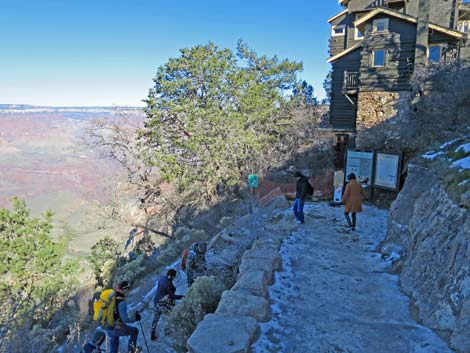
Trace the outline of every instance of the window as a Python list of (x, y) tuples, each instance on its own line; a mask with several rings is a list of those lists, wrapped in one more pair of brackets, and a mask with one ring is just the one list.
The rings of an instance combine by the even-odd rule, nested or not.
[(364, 37), (363, 33), (356, 27), (355, 30), (354, 39), (357, 40), (362, 40)]
[(458, 25), (458, 29), (460, 32), (469, 33), (470, 29), (470, 21), (460, 21)]
[[(354, 39), (356, 40), (360, 40), (364, 38), (364, 36), (362, 32), (356, 27), (355, 28)], [(356, 13), (355, 16), (355, 21), (357, 21), (365, 15), (365, 13)]]
[(374, 49), (372, 52), (372, 66), (375, 67), (384, 67), (385, 65), (385, 58), (386, 54), (385, 49)]
[(332, 31), (331, 35), (334, 36), (341, 36), (345, 35), (345, 25), (336, 25), (332, 27)]
[(437, 63), (441, 61), (441, 46), (437, 45), (429, 46), (428, 57), (429, 62), (433, 63)]
[(373, 27), (372, 32), (384, 32), (388, 31), (388, 22), (389, 22), (387, 18), (382, 18), (384, 19), (377, 19), (373, 21)]

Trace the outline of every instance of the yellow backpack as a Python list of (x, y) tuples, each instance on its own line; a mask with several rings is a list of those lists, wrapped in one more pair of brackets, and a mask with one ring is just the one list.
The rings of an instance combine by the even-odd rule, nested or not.
[(115, 322), (114, 311), (116, 299), (116, 292), (112, 289), (106, 289), (100, 294), (99, 298), (94, 301), (93, 306), (93, 320), (98, 322), (103, 328), (114, 327)]

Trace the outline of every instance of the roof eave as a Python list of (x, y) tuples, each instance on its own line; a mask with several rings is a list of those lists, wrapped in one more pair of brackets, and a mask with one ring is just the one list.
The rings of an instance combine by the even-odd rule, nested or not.
[[(411, 23), (417, 24), (417, 18), (407, 15), (405, 15), (395, 11), (383, 8), (377, 8), (357, 21), (353, 22), (355, 27), (359, 27), (360, 26), (372, 18), (379, 14), (384, 14), (398, 18), (407, 21)], [(465, 38), (463, 33), (450, 29), (437, 25), (429, 23), (429, 28), (459, 39)]]
[(345, 55), (361, 47), (363, 43), (359, 43), (345, 50), (340, 53), (333, 56), (328, 59), (327, 60), (328, 63), (333, 63), (331, 62), (335, 61)]
[(329, 18), (327, 22), (331, 23), (331, 22), (340, 17), (346, 14), (349, 11), (346, 9), (342, 11), (334, 16), (330, 18)]

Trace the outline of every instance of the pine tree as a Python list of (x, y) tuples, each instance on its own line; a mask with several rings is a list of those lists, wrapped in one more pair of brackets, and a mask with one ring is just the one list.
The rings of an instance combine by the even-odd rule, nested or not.
[[(0, 316), (1, 324), (10, 323), (13, 317), (18, 322), (22, 320), (22, 314), (28, 313), (28, 318), (39, 319), (47, 319), (56, 307), (62, 305), (63, 298), (68, 294), (78, 270), (78, 263), (66, 254), (67, 240), (63, 238), (56, 240), (51, 236), (52, 226), (52, 212), (48, 211), (40, 218), (32, 217), (24, 201), (14, 198), (12, 202), (12, 210), (0, 208), (0, 296), (3, 306)], [(47, 299), (47, 306), (43, 305)]]

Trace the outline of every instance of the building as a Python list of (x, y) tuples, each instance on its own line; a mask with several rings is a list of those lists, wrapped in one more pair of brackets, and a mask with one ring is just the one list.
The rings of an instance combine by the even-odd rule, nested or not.
[(466, 43), (470, 29), (470, 5), (457, 0), (339, 0), (344, 10), (327, 20), (331, 24), (330, 55), (329, 61), (332, 65), (330, 121), (337, 138), (337, 148), (344, 148), (341, 144), (354, 145), (353, 138), (358, 148), (368, 148), (363, 142), (367, 130), (403, 113), (409, 108), (410, 94), (410, 77), (419, 65), (433, 65), (443, 62), (456, 62), (470, 58), (470, 51)]

